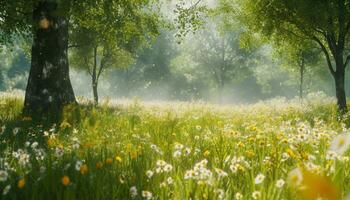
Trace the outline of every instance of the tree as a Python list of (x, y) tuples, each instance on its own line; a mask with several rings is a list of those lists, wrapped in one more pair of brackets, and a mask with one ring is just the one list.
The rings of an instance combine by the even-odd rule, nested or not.
[[(88, 6), (83, 6), (74, 12), (81, 13), (71, 18), (75, 21), (75, 27), (72, 28), (71, 41), (74, 51), (73, 55), (77, 56), (75, 66), (85, 69), (91, 75), (93, 94), (95, 103), (98, 104), (98, 84), (101, 74), (110, 67), (128, 67), (132, 62), (132, 55), (138, 48), (151, 41), (158, 34), (158, 30), (161, 24), (157, 13), (148, 0), (136, 1), (111, 1), (99, 0), (92, 3)], [(96, 19), (99, 19), (99, 23), (96, 23)]]
[(327, 1), (319, 0), (291, 0), (287, 1), (283, 0), (261, 0), (257, 1), (253, 0), (234, 1), (238, 4), (229, 4), (227, 0), (223, 0), (223, 5), (228, 7), (233, 5), (237, 7), (236, 11), (241, 15), (240, 19), (251, 28), (251, 31), (258, 31), (264, 35), (274, 39), (282, 40), (285, 38), (298, 38), (311, 41), (321, 49), (326, 59), (329, 70), (333, 77), (335, 82), (335, 87), (338, 107), (340, 112), (343, 113), (347, 111), (345, 88), (345, 69), (350, 59), (348, 54), (350, 22), (350, 11), (348, 8), (349, 0), (331, 0)]
[[(101, 27), (111, 27), (124, 22), (120, 19), (116, 18), (115, 12), (121, 13), (125, 13), (125, 16), (130, 16), (129, 23), (132, 19), (139, 22), (138, 16), (133, 14), (135, 10), (149, 12), (148, 5), (152, 8), (157, 6), (155, 6), (156, 1), (148, 0), (130, 0), (126, 1), (102, 0), (97, 2), (92, 0), (82, 1), (60, 0), (36, 0), (30, 1), (24, 0), (0, 1), (0, 41), (2, 43), (11, 41), (13, 35), (20, 35), (32, 38), (31, 65), (26, 91), (24, 107), (24, 114), (30, 114), (47, 115), (51, 114), (55, 115), (59, 114), (64, 105), (76, 102), (69, 76), (68, 49), (69, 39), (69, 32), (80, 23), (77, 19), (81, 19), (88, 16), (83, 11), (88, 11), (95, 7), (97, 11), (103, 11), (103, 16), (94, 15), (86, 25), (95, 25)], [(120, 40), (128, 40), (126, 46), (131, 47), (136, 41), (131, 38), (124, 37)], [(134, 31), (127, 28), (134, 27), (127, 24), (123, 27), (117, 26), (124, 31)], [(158, 15), (152, 15), (153, 18)], [(126, 7), (120, 6), (121, 5), (126, 5)]]
[(240, 46), (239, 31), (234, 32), (232, 31), (225, 31), (221, 32), (217, 30), (217, 27), (212, 27), (212, 26), (204, 30), (199, 33), (197, 46), (198, 50), (195, 59), (199, 64), (201, 66), (207, 68), (217, 86), (219, 94), (219, 101), (222, 102), (223, 100), (223, 91), (225, 87), (227, 82), (238, 77), (235, 77), (239, 74), (246, 65), (244, 64), (247, 62), (248, 52)]
[(314, 45), (308, 41), (302, 41), (297, 38), (289, 42), (285, 41), (281, 43), (279, 42), (275, 45), (275, 49), (279, 58), (286, 67), (291, 69), (291, 71), (297, 70), (299, 74), (299, 95), (300, 99), (303, 99), (305, 79), (305, 75), (309, 68), (311, 71), (313, 67), (319, 64), (320, 56), (321, 52), (316, 48), (314, 48)]

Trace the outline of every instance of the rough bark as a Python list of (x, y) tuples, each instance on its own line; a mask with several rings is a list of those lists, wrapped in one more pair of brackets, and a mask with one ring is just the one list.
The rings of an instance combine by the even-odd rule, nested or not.
[(68, 56), (67, 52), (68, 46), (68, 21), (66, 17), (57, 15), (58, 4), (54, 1), (40, 1), (33, 11), (33, 39), (32, 50), (31, 67), (26, 91), (24, 107), (24, 113), (27, 115), (37, 115), (53, 117), (59, 117), (64, 105), (76, 102), (72, 86), (70, 81), (69, 72)]

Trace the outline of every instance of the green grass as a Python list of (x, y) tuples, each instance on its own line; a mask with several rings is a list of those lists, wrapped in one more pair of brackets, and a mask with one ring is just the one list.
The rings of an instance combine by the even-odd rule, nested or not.
[[(310, 104), (306, 107), (291, 103), (277, 105), (264, 103), (248, 106), (221, 107), (200, 103), (170, 103), (146, 104), (134, 102), (110, 106), (104, 105), (97, 108), (88, 105), (66, 108), (63, 123), (48, 127), (44, 125), (37, 125), (28, 118), (21, 118), (22, 100), (13, 98), (1, 98), (0, 103), (0, 125), (5, 128), (0, 137), (0, 169), (8, 174), (6, 181), (0, 181), (0, 199), (132, 199), (130, 190), (134, 185), (137, 189), (136, 199), (145, 199), (142, 195), (142, 191), (150, 191), (154, 199), (235, 199), (238, 192), (242, 194), (244, 199), (251, 199), (254, 191), (261, 192), (260, 199), (299, 199), (298, 194), (303, 193), (299, 186), (294, 186), (288, 182), (288, 173), (298, 167), (316, 174), (319, 180), (324, 180), (338, 190), (342, 197), (350, 193), (350, 165), (348, 152), (334, 159), (329, 158), (329, 144), (336, 134), (344, 131), (345, 125), (337, 121), (336, 108), (331, 104)], [(165, 161), (171, 171), (157, 173), (157, 164), (161, 160)], [(261, 184), (255, 184), (253, 180), (260, 173), (266, 177)], [(287, 183), (281, 188), (275, 187), (278, 179), (282, 179)], [(69, 184), (65, 185), (61, 182), (64, 176), (69, 177)], [(2, 194), (5, 186), (11, 186), (7, 194)], [(25, 182), (24, 187), (17, 187), (20, 180)], [(150, 178), (146, 175), (150, 169), (154, 175)], [(184, 176), (197, 172), (196, 176), (188, 178)], [(82, 163), (83, 167), (77, 168), (77, 164)], [(218, 172), (225, 176), (225, 171), (228, 176), (220, 177)], [(286, 155), (290, 155), (287, 160), (283, 160)]]

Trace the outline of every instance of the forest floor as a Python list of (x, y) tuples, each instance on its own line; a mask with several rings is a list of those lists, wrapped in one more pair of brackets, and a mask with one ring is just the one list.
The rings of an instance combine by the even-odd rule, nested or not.
[(20, 117), (22, 106), (22, 99), (8, 96), (0, 99), (0, 199), (173, 199), (179, 200), (198, 199), (301, 199), (314, 199), (321, 197), (333, 200), (345, 198), (350, 192), (350, 155), (346, 148), (350, 145), (350, 134), (345, 124), (337, 119), (335, 104), (321, 102), (304, 104), (283, 102), (273, 102), (242, 106), (218, 106), (202, 103), (143, 103), (137, 101), (112, 105), (106, 103), (97, 108), (86, 104), (66, 109), (62, 123), (47, 127), (35, 124), (32, 119)]

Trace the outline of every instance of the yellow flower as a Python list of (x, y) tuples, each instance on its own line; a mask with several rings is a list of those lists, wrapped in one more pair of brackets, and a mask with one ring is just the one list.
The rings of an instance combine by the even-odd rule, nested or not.
[(49, 147), (54, 147), (55, 145), (55, 139), (51, 138), (50, 137), (47, 141), (48, 148)]
[(288, 149), (287, 151), (288, 155), (292, 158), (295, 158), (296, 156), (294, 152), (292, 151), (294, 150)]
[(246, 154), (248, 158), (251, 158), (255, 156), (255, 154), (252, 150), (248, 150), (247, 152), (246, 150)]
[(26, 183), (24, 179), (20, 179), (17, 184), (18, 188), (20, 189), (24, 188), (25, 184)]
[(103, 167), (103, 163), (100, 161), (96, 163), (96, 168), (99, 169)]
[(122, 162), (122, 158), (120, 156), (116, 156), (115, 159), (117, 161), (121, 163)]
[(71, 126), (67, 121), (63, 121), (60, 125), (60, 128), (63, 129), (70, 128)]
[(111, 158), (107, 158), (106, 160), (106, 164), (110, 164), (109, 165), (113, 163), (113, 159)]
[(208, 150), (206, 150), (203, 155), (206, 157), (210, 155), (210, 151)]
[(136, 159), (138, 154), (137, 155), (137, 151), (134, 151), (130, 153), (131, 160), (132, 159)]
[(293, 170), (289, 172), (288, 176), (288, 180), (289, 184), (293, 187), (298, 187), (302, 184), (303, 178), (302, 170), (300, 168), (297, 168), (293, 169)]
[(62, 177), (61, 181), (64, 186), (66, 186), (70, 184), (70, 180), (68, 176), (66, 176), (66, 175)]
[(82, 174), (86, 174), (88, 171), (88, 166), (86, 164), (82, 164), (84, 165), (81, 165), (80, 169), (80, 173)]
[(332, 200), (336, 200), (340, 199), (340, 193), (338, 188), (334, 185), (331, 182), (328, 178), (321, 176), (305, 171), (303, 184), (304, 184), (306, 189), (302, 190), (302, 195), (303, 195), (305, 199), (319, 199), (319, 198)]
[(243, 142), (239, 141), (241, 142), (238, 142), (237, 146), (238, 144), (238, 147), (243, 148), (245, 146)]

